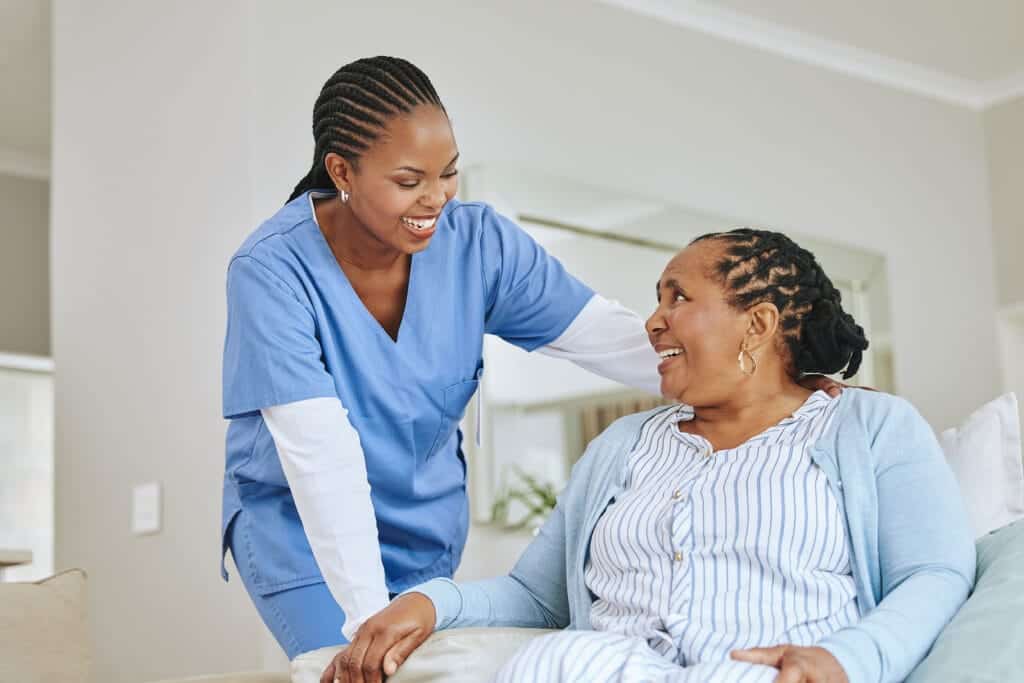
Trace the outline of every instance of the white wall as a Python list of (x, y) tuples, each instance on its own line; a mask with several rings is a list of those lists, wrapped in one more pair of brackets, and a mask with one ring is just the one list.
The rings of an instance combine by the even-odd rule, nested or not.
[[(230, 252), (258, 219), (278, 207), (311, 161), (310, 110), (320, 86), (336, 67), (364, 54), (405, 54), (431, 74), (453, 115), (465, 161), (507, 161), (575, 179), (881, 251), (889, 258), (898, 385), (938, 425), (947, 425), (992, 394), (996, 387), (993, 262), (982, 126), (977, 114), (831, 74), (586, 2), (504, 4), (501, 10), (444, 0), (430, 4), (310, 2), (301, 9), (277, 1), (159, 4), (109, 0), (83, 5), (55, 0), (53, 215), (53, 334), (57, 368), (57, 566), (81, 565), (90, 569), (92, 622), (98, 645), (97, 680), (119, 682), (259, 666), (260, 625), (236, 583), (221, 585), (216, 568), (224, 423), (219, 418), (219, 363), (223, 326), (223, 272)], [(164, 482), (165, 529), (154, 537), (129, 536), (130, 485), (151, 480)]]
[[(237, 579), (225, 588), (217, 569), (224, 426), (220, 416), (220, 357), (224, 323), (224, 268), (241, 235), (252, 226), (247, 168), (245, 57), (244, 2), (160, 4), (113, 1), (82, 3), (57, 1), (54, 7), (53, 324), (56, 381), (57, 567), (80, 566), (88, 569), (90, 618), (96, 649), (94, 680), (106, 683), (138, 683), (183, 674), (259, 667), (260, 624)], [(164, 528), (157, 536), (134, 537), (130, 533), (131, 486), (148, 481), (162, 481)]]
[(0, 353), (4, 352), (50, 356), (49, 214), (49, 184), (45, 181), (0, 174)]
[(989, 175), (992, 200), (992, 217), (999, 300), (1001, 304), (1024, 306), (1024, 97), (994, 107), (984, 113)]
[[(844, 77), (587, 2), (544, 3), (535, 0), (494, 9), (453, 2), (434, 3), (428, 13), (391, 4), (357, 5), (322, 1), (303, 22), (284, 4), (264, 2), (254, 16), (253, 65), (260, 87), (254, 88), (253, 129), (261, 132), (254, 153), (254, 186), (269, 189), (256, 199), (263, 211), (271, 210), (310, 163), (309, 103), (335, 66), (364, 54), (391, 53), (409, 56), (430, 74), (452, 114), (465, 161), (501, 161), (606, 186), (630, 194), (665, 199), (700, 210), (884, 252), (889, 260), (897, 386), (938, 425), (949, 425), (992, 394), (997, 382), (992, 250), (983, 129), (976, 113)], [(416, 20), (403, 24), (403, 12), (416, 14)]]

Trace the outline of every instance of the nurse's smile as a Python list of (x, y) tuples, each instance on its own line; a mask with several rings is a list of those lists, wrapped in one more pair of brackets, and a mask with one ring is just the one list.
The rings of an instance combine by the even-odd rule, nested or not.
[(408, 228), (417, 239), (428, 240), (434, 234), (436, 227), (437, 216), (425, 218), (412, 218), (403, 216), (400, 220), (405, 227)]

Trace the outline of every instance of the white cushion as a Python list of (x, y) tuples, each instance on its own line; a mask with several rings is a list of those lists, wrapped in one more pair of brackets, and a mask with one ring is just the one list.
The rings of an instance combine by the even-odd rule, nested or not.
[(35, 583), (0, 583), (0, 681), (15, 683), (85, 683), (90, 680), (90, 647), (84, 607), (86, 575), (82, 570), (71, 570)]
[(167, 679), (156, 682), (159, 683), (291, 683), (291, 678), (286, 674), (269, 674), (258, 672), (254, 672), (247, 674), (221, 674), (213, 676), (196, 676), (188, 678), (183, 678)]
[[(388, 683), (485, 683), (491, 681), (498, 670), (526, 641), (553, 631), (538, 629), (512, 628), (465, 628), (439, 631), (431, 635), (407, 660), (394, 676), (388, 677)], [(342, 648), (329, 647), (299, 655), (291, 662), (292, 683), (318, 683), (324, 670)]]
[(176, 679), (164, 679), (156, 683), (290, 683), (290, 677), (286, 674), (278, 674), (257, 672), (241, 673), (201, 676)]
[(1011, 392), (984, 405), (967, 418), (959, 427), (948, 429), (941, 433), (940, 439), (947, 461), (953, 470), (961, 489), (976, 538), (1002, 527), (1024, 517), (1024, 466), (1022, 460), (1020, 422), (1016, 397)]

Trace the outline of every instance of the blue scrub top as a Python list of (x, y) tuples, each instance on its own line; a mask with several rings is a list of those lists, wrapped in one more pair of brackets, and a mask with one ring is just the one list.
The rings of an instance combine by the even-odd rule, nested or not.
[(247, 239), (229, 263), (227, 282), (228, 318), (223, 367), (223, 415), (228, 419), (222, 524), (222, 555), (233, 533), (238, 566), (245, 562), (260, 595), (323, 581), (306, 537), (273, 442), (259, 412), (261, 408), (319, 397), (339, 397), (360, 437), (365, 457), (389, 591), (398, 592), (433, 577), (450, 577), (458, 566), (469, 526), (465, 463), (458, 424), (481, 378), (483, 335), (490, 332), (529, 351), (549, 343), (563, 332), (593, 294), (519, 227), (483, 203), (447, 202), (428, 248), (412, 257), (407, 301), (396, 342), (368, 312), (346, 277), (316, 223), (308, 193), (288, 203)]

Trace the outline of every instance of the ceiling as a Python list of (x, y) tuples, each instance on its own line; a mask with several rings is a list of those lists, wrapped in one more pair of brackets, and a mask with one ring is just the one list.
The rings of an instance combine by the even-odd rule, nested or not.
[[(799, 0), (599, 0), (607, 4), (664, 21), (874, 81), (980, 109), (1009, 98), (1024, 95), (1024, 0), (900, 0), (860, 0), (856, 2)], [(0, 98), (0, 168), (12, 165), (36, 169), (45, 167), (50, 154), (51, 93), (50, 0), (3, 0), (0, 4)]]
[[(1024, 3), (1019, 0), (983, 0), (972, 2), (964, 0), (862, 0), (854, 2), (811, 0), (704, 0), (701, 4), (737, 12), (825, 40), (832, 41), (976, 82), (994, 81), (1012, 77), (1024, 71)], [(669, 5), (684, 6), (689, 3), (669, 1)]]
[(602, 3), (667, 23), (869, 81), (978, 110), (1024, 95), (1024, 3), (1020, 0), (901, 0), (897, 2), (882, 0), (771, 0), (596, 0)]

